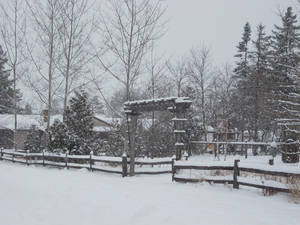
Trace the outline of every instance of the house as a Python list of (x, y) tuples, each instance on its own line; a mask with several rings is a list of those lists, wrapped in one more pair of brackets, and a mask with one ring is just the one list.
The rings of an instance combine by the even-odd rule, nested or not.
[[(16, 149), (24, 149), (24, 143), (33, 125), (39, 132), (40, 130), (41, 135), (42, 143), (46, 143), (46, 139), (45, 132), (47, 125), (43, 120), (43, 116), (39, 115), (17, 115), (17, 120), (16, 143)], [(0, 114), (0, 148), (2, 147), (8, 149), (14, 148), (13, 142), (14, 138), (14, 124), (15, 120), (13, 114)], [(114, 130), (114, 122), (113, 124), (114, 119), (98, 115), (93, 117), (93, 122), (94, 126), (93, 131), (99, 134), (99, 136), (105, 138), (108, 134)], [(50, 123), (51, 126), (54, 122), (56, 120), (62, 121), (62, 115), (52, 115)]]

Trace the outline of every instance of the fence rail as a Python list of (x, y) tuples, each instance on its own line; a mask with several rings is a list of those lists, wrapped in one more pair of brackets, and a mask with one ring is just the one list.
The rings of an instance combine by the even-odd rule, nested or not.
[[(234, 166), (206, 166), (184, 165), (175, 165), (175, 163), (172, 164), (172, 181), (188, 183), (193, 183), (204, 182), (223, 184), (232, 184), (234, 189), (239, 189), (240, 185), (244, 186), (248, 186), (262, 189), (267, 190), (282, 192), (289, 192), (293, 190), (285, 188), (268, 185), (251, 183), (237, 180), (240, 175), (240, 171), (245, 172), (258, 174), (265, 175), (269, 175), (278, 177), (293, 178), (300, 178), (300, 173), (295, 173), (276, 171), (272, 171), (253, 168), (239, 167), (238, 164), (239, 160), (234, 160)], [(224, 170), (233, 172), (233, 179), (213, 179), (199, 178), (201, 179), (192, 178), (176, 177), (177, 170), (185, 170), (183, 169), (198, 170)]]
[[(110, 157), (96, 156), (92, 154), (88, 155), (73, 155), (65, 154), (61, 155), (45, 153), (45, 152), (40, 153), (16, 152), (12, 152), (4, 151), (1, 147), (0, 152), (0, 160), (10, 161), (14, 163), (19, 163), (27, 165), (34, 165), (54, 167), (62, 168), (87, 169), (91, 171), (97, 171), (109, 173), (119, 174), (125, 177), (128, 173), (128, 165), (130, 162), (127, 158), (127, 156), (119, 157)], [(135, 165), (143, 166), (166, 165), (171, 165), (173, 161), (165, 161), (136, 161)], [(154, 171), (138, 171), (134, 173), (137, 175), (156, 175), (161, 174), (172, 173), (171, 169), (166, 170)], [(108, 166), (102, 167), (95, 164), (97, 163), (103, 163), (108, 164)], [(120, 166), (122, 168), (117, 168), (116, 166)]]

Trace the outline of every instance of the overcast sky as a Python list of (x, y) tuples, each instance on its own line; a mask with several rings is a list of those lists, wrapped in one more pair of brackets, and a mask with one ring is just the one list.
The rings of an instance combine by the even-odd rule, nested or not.
[[(234, 55), (236, 52), (236, 47), (241, 38), (243, 27), (247, 21), (250, 23), (255, 34), (256, 27), (260, 22), (267, 26), (267, 31), (273, 29), (274, 24), (280, 24), (280, 19), (278, 15), (279, 10), (285, 10), (289, 6), (297, 6), (297, 0), (160, 0), (165, 2), (168, 6), (166, 13), (166, 17), (169, 21), (167, 25), (167, 32), (164, 37), (160, 40), (158, 47), (158, 53), (163, 53), (166, 57), (175, 56), (185, 56), (191, 47), (196, 47), (205, 44), (211, 51), (215, 66), (221, 66), (226, 63), (234, 64)], [(23, 97), (25, 102), (32, 102), (32, 93), (23, 89), (24, 96)], [(0, 0), (1, 4), (9, 0)]]
[(235, 54), (237, 45), (240, 40), (244, 24), (248, 21), (251, 25), (254, 33), (259, 22), (265, 24), (268, 31), (270, 31), (275, 23), (280, 24), (280, 19), (278, 16), (279, 9), (285, 10), (289, 6), (296, 6), (296, 0), (163, 0), (168, 3), (167, 16), (170, 20), (168, 26), (168, 32), (160, 42), (160, 51), (164, 52), (168, 55), (183, 55), (193, 46), (199, 46), (202, 42), (211, 49), (216, 64), (230, 63), (234, 62), (233, 54)]

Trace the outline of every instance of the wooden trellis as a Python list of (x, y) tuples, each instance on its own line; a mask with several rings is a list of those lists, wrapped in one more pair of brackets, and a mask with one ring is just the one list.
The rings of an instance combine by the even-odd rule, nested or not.
[(161, 111), (168, 110), (174, 114), (174, 118), (172, 119), (174, 122), (175, 147), (176, 155), (176, 160), (181, 159), (182, 153), (185, 146), (183, 139), (185, 132), (184, 128), (184, 124), (187, 120), (185, 117), (186, 112), (192, 103), (192, 101), (187, 97), (171, 97), (169, 98), (165, 98), (145, 100), (135, 101), (129, 101), (124, 103), (124, 110), (126, 114), (127, 118), (128, 132), (129, 150), (130, 160), (130, 175), (133, 176), (134, 174), (135, 147), (135, 136), (137, 124), (137, 119), (140, 114), (144, 112)]

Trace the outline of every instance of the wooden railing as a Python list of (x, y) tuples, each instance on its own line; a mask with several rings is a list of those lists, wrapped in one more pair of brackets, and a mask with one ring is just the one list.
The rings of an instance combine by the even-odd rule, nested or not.
[[(238, 176), (240, 176), (240, 171), (244, 172), (263, 175), (269, 175), (278, 177), (293, 178), (300, 178), (300, 173), (293, 173), (276, 171), (272, 171), (252, 168), (240, 167), (238, 166), (239, 160), (235, 160), (233, 166), (205, 166), (183, 165), (176, 165), (174, 162), (172, 165), (172, 180), (178, 182), (185, 182), (196, 183), (206, 181), (204, 182), (223, 184), (232, 184), (234, 189), (238, 189), (240, 185), (253, 187), (268, 190), (282, 192), (290, 192), (291, 190), (287, 188), (277, 187), (269, 185), (262, 184), (258, 184), (247, 182), (243, 182), (238, 180)], [(203, 170), (201, 171), (210, 170), (215, 170), (232, 171), (232, 179), (224, 179), (218, 178), (214, 179), (198, 178), (200, 179), (192, 178), (188, 178), (176, 177), (176, 173), (180, 170), (186, 170), (184, 169), (195, 170)]]
[[(128, 175), (128, 165), (130, 162), (127, 156), (119, 157), (115, 157), (95, 156), (91, 151), (91, 155), (69, 155), (68, 153), (64, 154), (55, 154), (43, 152), (41, 153), (15, 152), (4, 151), (1, 147), (0, 152), (0, 160), (5, 160), (10, 161), (14, 163), (21, 163), (27, 165), (33, 165), (48, 166), (50, 167), (82, 169), (83, 168), (87, 169), (91, 171), (99, 171), (109, 173), (119, 174), (124, 177)], [(167, 161), (141, 161), (137, 160), (134, 165), (141, 166), (146, 166), (169, 165), (173, 164), (171, 160)], [(142, 174), (155, 175), (159, 174), (172, 173), (171, 168), (156, 171), (156, 170), (150, 171), (138, 171), (134, 173), (138, 175)], [(107, 166), (98, 166), (99, 162), (104, 164)]]

